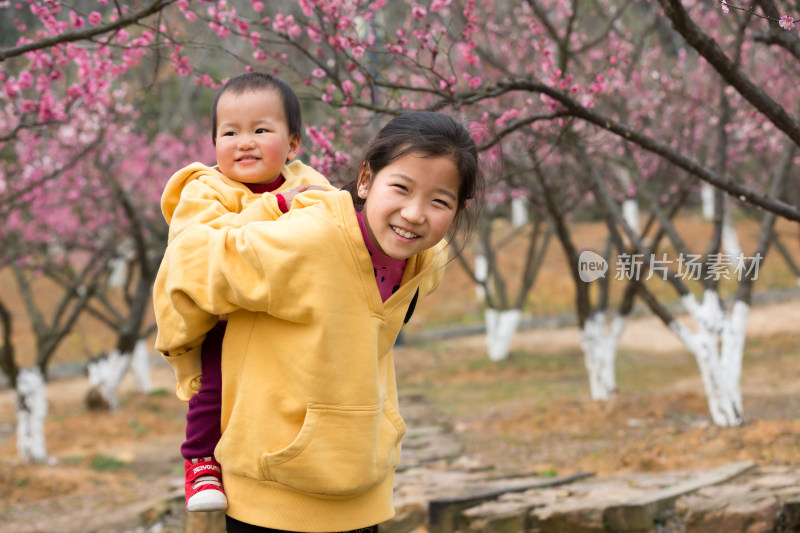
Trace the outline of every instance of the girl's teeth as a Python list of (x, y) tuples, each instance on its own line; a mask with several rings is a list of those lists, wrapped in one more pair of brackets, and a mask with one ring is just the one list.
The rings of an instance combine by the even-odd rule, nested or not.
[(418, 236), (414, 234), (400, 229), (395, 227), (391, 228), (399, 235), (410, 239), (415, 238)]

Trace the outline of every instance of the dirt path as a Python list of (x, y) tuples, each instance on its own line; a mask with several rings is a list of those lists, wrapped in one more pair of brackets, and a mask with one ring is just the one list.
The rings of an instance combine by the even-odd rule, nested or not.
[[(654, 354), (670, 354), (687, 351), (679, 339), (657, 317), (649, 316), (631, 318), (620, 339), (619, 348)], [(755, 338), (776, 334), (800, 331), (800, 301), (789, 301), (766, 305), (756, 305), (751, 309), (747, 326), (747, 338)], [(531, 329), (520, 331), (516, 336), (512, 344), (512, 349), (530, 349), (534, 345), (536, 350), (555, 352), (572, 348), (580, 348), (580, 332), (577, 327), (564, 327), (555, 329)], [(447, 340), (448, 345), (454, 347), (473, 347), (484, 343), (484, 335), (470, 335)], [(691, 327), (691, 321), (679, 317), (682, 322)]]

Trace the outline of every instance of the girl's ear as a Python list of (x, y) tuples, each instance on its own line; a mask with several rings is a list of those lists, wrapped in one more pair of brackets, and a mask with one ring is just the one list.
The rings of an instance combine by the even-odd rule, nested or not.
[(371, 171), (367, 162), (363, 162), (360, 167), (357, 182), (357, 187), (356, 191), (359, 198), (366, 199), (369, 188), (372, 175)]

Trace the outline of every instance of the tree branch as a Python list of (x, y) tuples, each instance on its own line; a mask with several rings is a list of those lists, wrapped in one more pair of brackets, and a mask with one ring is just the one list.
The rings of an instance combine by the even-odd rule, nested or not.
[(64, 33), (39, 40), (26, 43), (5, 49), (0, 49), (0, 62), (32, 51), (49, 48), (64, 43), (91, 39), (96, 36), (121, 29), (162, 10), (178, 0), (153, 0), (150, 4), (139, 11), (120, 16), (117, 20), (106, 24), (95, 26), (90, 26), (80, 30)]

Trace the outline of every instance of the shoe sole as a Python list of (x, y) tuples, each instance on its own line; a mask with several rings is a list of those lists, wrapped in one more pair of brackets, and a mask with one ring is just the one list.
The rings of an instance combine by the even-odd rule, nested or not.
[[(190, 512), (196, 512), (223, 511), (227, 509), (227, 500), (224, 494), (216, 490), (211, 489), (197, 494), (190, 499), (186, 506), (186, 510)], [(205, 494), (205, 492), (210, 492), (215, 494)]]

